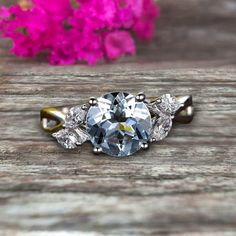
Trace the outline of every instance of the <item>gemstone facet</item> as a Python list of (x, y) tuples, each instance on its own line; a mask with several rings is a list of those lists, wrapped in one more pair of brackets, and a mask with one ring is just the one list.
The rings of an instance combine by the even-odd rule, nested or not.
[(101, 148), (103, 152), (109, 155), (118, 157), (129, 156), (136, 152), (141, 148), (143, 143), (147, 143), (150, 138), (152, 127), (152, 119), (149, 110), (144, 102), (138, 102), (134, 96), (128, 93), (118, 92), (106, 94), (102, 97), (98, 98), (96, 106), (91, 106), (87, 114), (87, 118), (86, 122), (87, 126), (87, 131), (91, 137), (92, 144), (97, 148)]

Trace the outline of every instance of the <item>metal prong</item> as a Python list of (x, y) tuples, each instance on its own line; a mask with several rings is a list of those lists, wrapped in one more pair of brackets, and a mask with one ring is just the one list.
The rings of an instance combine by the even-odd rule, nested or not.
[(87, 110), (88, 108), (86, 104), (85, 103), (82, 107), (81, 106), (82, 110)]
[(95, 97), (91, 97), (89, 100), (89, 104), (90, 106), (94, 106), (97, 105), (97, 99)]
[(145, 101), (146, 97), (147, 96), (143, 93), (139, 93), (136, 97), (136, 100), (139, 102), (141, 102)]
[(93, 149), (93, 153), (97, 155), (101, 154), (102, 153), (102, 149), (98, 147), (94, 147)]
[(149, 148), (149, 144), (147, 143), (142, 143), (141, 147), (143, 150), (147, 150)]
[(154, 138), (153, 138), (149, 141), (152, 143), (158, 141)]

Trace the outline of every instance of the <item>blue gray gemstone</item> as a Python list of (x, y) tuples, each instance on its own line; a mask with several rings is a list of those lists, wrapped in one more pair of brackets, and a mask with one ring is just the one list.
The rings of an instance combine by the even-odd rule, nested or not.
[(98, 98), (98, 102), (96, 106), (90, 107), (87, 116), (87, 131), (90, 135), (92, 144), (96, 147), (101, 148), (103, 152), (109, 155), (119, 157), (128, 156), (133, 154), (141, 148), (142, 143), (145, 143), (149, 140), (152, 129), (152, 122), (149, 110), (144, 102), (137, 102), (135, 96), (127, 93), (116, 92), (107, 94), (102, 97)]

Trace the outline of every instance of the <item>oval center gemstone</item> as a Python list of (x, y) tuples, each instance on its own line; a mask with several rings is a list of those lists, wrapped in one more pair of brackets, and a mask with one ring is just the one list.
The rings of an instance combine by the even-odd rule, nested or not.
[(87, 131), (91, 137), (91, 141), (95, 147), (101, 148), (103, 152), (109, 155), (119, 157), (131, 155), (136, 152), (141, 148), (141, 145), (149, 140), (152, 128), (151, 115), (145, 103), (136, 101), (136, 97), (128, 93), (118, 92), (113, 92), (105, 95), (99, 98), (96, 106), (90, 107), (87, 116)]

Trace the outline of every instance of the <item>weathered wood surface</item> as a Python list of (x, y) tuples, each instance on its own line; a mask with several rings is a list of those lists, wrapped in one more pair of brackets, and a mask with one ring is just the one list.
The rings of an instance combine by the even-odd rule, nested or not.
[[(156, 39), (151, 45), (140, 46), (139, 53), (136, 57), (127, 58), (113, 64), (102, 64), (93, 68), (82, 65), (68, 67), (50, 67), (41, 60), (18, 59), (8, 54), (9, 43), (1, 42), (0, 55), (0, 235), (24, 235), (28, 236), (43, 235), (123, 235), (236, 235), (236, 67), (236, 0), (164, 0), (160, 2), (163, 10)], [(90, 95), (99, 95), (111, 90), (126, 90), (132, 92), (145, 91), (151, 96), (168, 92), (175, 94), (192, 94), (195, 100), (196, 116), (192, 124), (175, 126), (170, 136), (161, 143), (152, 145), (149, 151), (141, 152), (130, 158), (116, 159), (102, 155), (98, 157), (91, 154), (91, 145), (85, 145), (82, 150), (69, 152), (62, 149), (49, 137), (39, 129), (39, 110), (45, 106), (55, 105), (76, 104), (80, 101), (85, 102)]]

